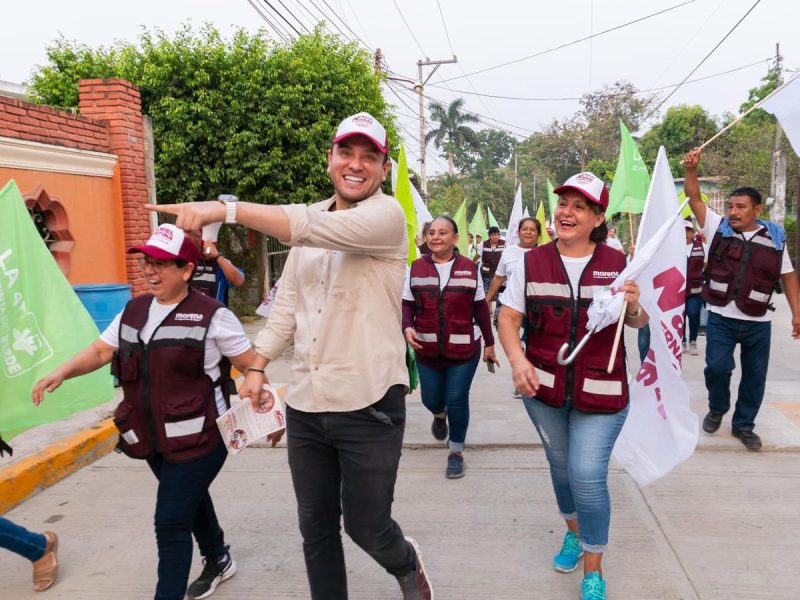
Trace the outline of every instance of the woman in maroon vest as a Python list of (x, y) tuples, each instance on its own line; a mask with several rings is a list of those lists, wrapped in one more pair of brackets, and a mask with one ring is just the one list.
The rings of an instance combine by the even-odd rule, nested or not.
[(128, 250), (145, 254), (139, 261), (151, 293), (133, 298), (94, 343), (35, 384), (32, 401), (38, 405), (46, 392), (53, 392), (64, 380), (94, 371), (109, 363), (123, 388), (124, 398), (115, 411), (115, 423), (120, 432), (119, 448), (133, 458), (145, 459), (158, 480), (155, 522), (159, 561), (155, 599), (181, 600), (185, 597), (192, 558), (192, 534), (196, 538), (205, 564), (201, 576), (188, 587), (188, 598), (204, 598), (212, 594), (218, 584), (235, 574), (236, 566), (229, 553), (208, 490), (228, 455), (214, 420), (227, 406), (226, 380), (220, 367), (225, 357), (243, 373), (256, 357), (238, 319), (218, 301), (190, 288), (189, 283), (201, 253), (189, 236), (171, 224), (160, 225), (146, 244)]
[[(558, 240), (531, 250), (509, 279), (499, 320), (499, 336), (510, 362), (515, 387), (522, 392), (524, 405), (542, 440), (549, 464), (557, 503), (567, 527), (561, 550), (552, 561), (556, 571), (572, 572), (584, 556), (582, 596), (585, 600), (606, 600), (600, 560), (607, 544), (610, 518), (610, 502), (607, 483), (609, 456), (627, 415), (628, 395), (624, 347), (618, 352), (610, 373), (606, 372), (616, 327), (607, 327), (595, 333), (570, 365), (558, 364), (558, 351), (565, 342), (571, 351), (585, 334), (588, 314), (594, 291), (610, 285), (625, 267), (625, 255), (603, 243), (606, 237), (605, 210), (608, 204), (608, 191), (603, 182), (591, 173), (580, 173), (555, 190), (559, 197), (554, 219)], [(628, 302), (625, 324), (640, 328), (649, 319), (638, 303), (638, 285), (627, 281), (622, 288)], [(527, 348), (523, 350), (518, 331), (527, 315)]]
[(457, 253), (458, 228), (450, 217), (437, 217), (431, 224), (426, 241), (432, 252), (412, 263), (403, 294), (403, 326), (407, 343), (416, 350), (423, 404), (433, 413), (432, 434), (438, 440), (446, 440), (449, 422), (449, 454), (445, 476), (452, 479), (464, 476), (463, 454), (469, 419), (469, 389), (481, 356), (480, 334), (486, 339), (482, 358), (493, 368), (498, 362), (494, 349), (494, 340), (488, 308), (476, 263)]

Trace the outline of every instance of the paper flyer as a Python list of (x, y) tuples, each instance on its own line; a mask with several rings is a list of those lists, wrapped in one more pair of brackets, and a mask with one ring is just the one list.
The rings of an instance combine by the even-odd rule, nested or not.
[(264, 385), (262, 393), (262, 400), (263, 406), (258, 409), (254, 409), (249, 398), (232, 402), (231, 408), (217, 418), (217, 422), (222, 438), (229, 453), (235, 455), (248, 446), (270, 434), (285, 428), (285, 407), (279, 395), (279, 391), (269, 385)]

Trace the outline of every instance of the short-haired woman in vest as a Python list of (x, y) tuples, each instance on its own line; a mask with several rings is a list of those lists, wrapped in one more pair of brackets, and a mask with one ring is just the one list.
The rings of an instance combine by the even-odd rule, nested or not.
[[(529, 251), (508, 281), (499, 322), (499, 336), (510, 362), (514, 384), (523, 394), (524, 405), (544, 445), (557, 503), (567, 528), (561, 550), (554, 556), (553, 567), (560, 572), (572, 572), (584, 558), (583, 600), (606, 600), (601, 560), (609, 538), (610, 504), (607, 481), (609, 456), (627, 415), (628, 393), (624, 346), (618, 352), (610, 374), (606, 372), (617, 327), (607, 327), (595, 333), (569, 366), (557, 363), (558, 350), (567, 342), (570, 352), (586, 333), (588, 310), (595, 290), (610, 285), (626, 265), (625, 255), (603, 243), (606, 237), (605, 210), (608, 204), (608, 191), (603, 182), (591, 173), (579, 173), (555, 190), (559, 197), (554, 218), (558, 240)], [(627, 301), (625, 324), (637, 328), (647, 324), (648, 317), (638, 304), (639, 292), (636, 282), (628, 281), (621, 288)], [(521, 347), (519, 330), (527, 315), (527, 349)]]
[(243, 373), (251, 365), (255, 355), (238, 319), (218, 301), (191, 288), (189, 283), (200, 256), (199, 248), (189, 236), (171, 224), (159, 226), (146, 244), (128, 250), (145, 255), (138, 259), (150, 292), (132, 299), (95, 342), (36, 383), (32, 393), (36, 406), (43, 400), (44, 392), (53, 392), (66, 379), (80, 376), (112, 363), (112, 372), (121, 384), (124, 398), (115, 411), (114, 421), (120, 433), (119, 449), (133, 458), (145, 459), (159, 482), (154, 520), (158, 552), (158, 581), (154, 598), (180, 600), (186, 596), (193, 551), (192, 534), (196, 539), (205, 564), (201, 576), (188, 587), (188, 598), (204, 598), (212, 594), (217, 585), (233, 575), (237, 568), (230, 555), (208, 489), (228, 456), (216, 423), (216, 417), (227, 409), (229, 380), (225, 358)]
[(426, 240), (431, 252), (412, 263), (403, 294), (403, 328), (407, 342), (416, 352), (423, 404), (433, 413), (432, 432), (435, 439), (443, 441), (449, 437), (446, 477), (453, 479), (463, 477), (465, 440), (469, 421), (469, 390), (481, 356), (481, 333), (484, 338), (483, 360), (493, 365), (499, 365), (495, 352), (490, 314), (476, 263), (459, 254), (456, 248), (458, 229), (451, 217), (443, 216), (432, 221)]

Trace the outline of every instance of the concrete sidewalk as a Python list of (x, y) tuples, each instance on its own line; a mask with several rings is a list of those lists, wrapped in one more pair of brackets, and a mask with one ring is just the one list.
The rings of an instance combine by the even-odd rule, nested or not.
[[(729, 416), (716, 436), (701, 434), (698, 453), (657, 484), (641, 489), (616, 465), (610, 475), (613, 514), (610, 546), (603, 564), (611, 599), (779, 599), (796, 597), (796, 578), (790, 557), (797, 554), (790, 532), (800, 528), (800, 427), (796, 421), (800, 342), (791, 340), (785, 299), (778, 297), (766, 401), (757, 422), (766, 447), (762, 454), (748, 453), (729, 431)], [(467, 477), (453, 482), (443, 478), (446, 449), (429, 435), (430, 417), (415, 394), (409, 397), (405, 447), (396, 492), (395, 515), (405, 532), (420, 542), (439, 600), (578, 598), (580, 574), (557, 574), (548, 566), (564, 532), (553, 497), (544, 451), (519, 400), (513, 399), (508, 366), (501, 352), (502, 368), (493, 376), (480, 367), (471, 394), (472, 416), (466, 457)], [(8, 517), (34, 530), (53, 529), (62, 537), (62, 576), (46, 597), (68, 599), (149, 598), (154, 590), (156, 553), (152, 522), (156, 483), (145, 464), (112, 453), (51, 487), (9, 512)], [(213, 496), (240, 572), (217, 591), (213, 598), (308, 598), (308, 592), (285, 449), (256, 447), (230, 459), (213, 487)], [(401, 598), (396, 582), (346, 539), (351, 599)], [(30, 567), (24, 560), (5, 552), (0, 553), (0, 598), (42, 598), (30, 591)], [(699, 417), (706, 411), (702, 356), (685, 357), (685, 375)], [(17, 438), (17, 449), (40, 448), (49, 434), (45, 428)], [(288, 378), (288, 363), (284, 360), (270, 366), (274, 382)], [(635, 332), (629, 332), (627, 341), (633, 369), (636, 365)], [(193, 576), (202, 568), (196, 555)]]

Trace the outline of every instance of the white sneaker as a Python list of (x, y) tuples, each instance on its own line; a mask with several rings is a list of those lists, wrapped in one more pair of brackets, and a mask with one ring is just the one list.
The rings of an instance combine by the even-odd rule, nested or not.
[(697, 342), (695, 341), (691, 341), (689, 347), (689, 351), (691, 355), (699, 355), (699, 352), (697, 346)]

